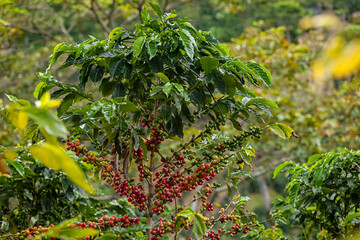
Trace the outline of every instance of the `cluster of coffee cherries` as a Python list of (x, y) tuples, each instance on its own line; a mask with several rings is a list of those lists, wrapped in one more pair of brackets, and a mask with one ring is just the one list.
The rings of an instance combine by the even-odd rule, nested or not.
[[(97, 223), (100, 224), (100, 228), (103, 229), (104, 229), (107, 227), (112, 227), (121, 225), (120, 226), (120, 227), (125, 228), (129, 227), (133, 225), (139, 224), (140, 222), (139, 218), (132, 218), (127, 215), (129, 214), (127, 214), (122, 217), (116, 217), (114, 216), (110, 217), (104, 216), (101, 218), (97, 220)], [(96, 223), (92, 222), (88, 221), (87, 224), (83, 223), (79, 223), (78, 225), (80, 225), (83, 227), (89, 227), (96, 226)]]
[(113, 176), (109, 176), (106, 180), (106, 182), (110, 184), (111, 188), (112, 186), (116, 192), (117, 193), (119, 193), (119, 196), (126, 196), (129, 202), (138, 207), (139, 211), (141, 212), (147, 208), (145, 204), (147, 199), (147, 197), (145, 193), (145, 190), (141, 183), (135, 184), (135, 178), (131, 178), (129, 181), (125, 179), (123, 180), (120, 179), (120, 173), (117, 173)]
[(48, 231), (51, 228), (55, 226), (52, 223), (48, 228), (40, 226), (31, 227), (27, 229), (22, 231), (23, 232), (18, 232), (15, 237), (15, 238), (19, 239), (23, 239), (27, 238), (28, 239), (32, 239), (37, 236)]
[(167, 134), (164, 126), (162, 122), (162, 120), (158, 119), (153, 120), (155, 119), (151, 116), (148, 118), (143, 119), (140, 121), (144, 124), (141, 126), (151, 128), (152, 132), (150, 134), (149, 138), (146, 142), (147, 148), (148, 150), (152, 150), (162, 143), (164, 141)]
[[(75, 152), (78, 157), (80, 154), (84, 154), (83, 162), (91, 164), (97, 167), (101, 167), (102, 171), (102, 178), (121, 196), (126, 196), (129, 202), (138, 207), (140, 212), (147, 209), (146, 204), (147, 196), (146, 196), (144, 188), (141, 183), (135, 184), (135, 178), (130, 179), (129, 181), (125, 179), (123, 181), (119, 172), (115, 173), (112, 165), (105, 159), (103, 157), (97, 158), (92, 151), (88, 151), (85, 146), (80, 144), (79, 141), (74, 142), (68, 141), (67, 144), (68, 145), (67, 149)], [(143, 156), (142, 149), (140, 148), (136, 151), (137, 157), (142, 158)]]
[(224, 141), (224, 145), (231, 151), (235, 151), (238, 148), (242, 147), (244, 142), (249, 138), (260, 138), (262, 133), (262, 129), (257, 126), (253, 126), (252, 128), (251, 126), (248, 130), (244, 131), (239, 135), (234, 136), (234, 138), (233, 139)]
[(231, 231), (232, 236), (242, 232), (242, 233), (246, 234), (250, 228), (249, 226), (245, 226), (243, 229), (240, 225), (240, 224), (237, 223), (231, 227), (232, 229), (232, 233)]

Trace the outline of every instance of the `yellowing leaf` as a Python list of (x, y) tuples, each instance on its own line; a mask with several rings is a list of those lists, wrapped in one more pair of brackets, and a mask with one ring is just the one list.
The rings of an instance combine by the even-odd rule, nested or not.
[(12, 124), (21, 131), (24, 130), (28, 123), (28, 116), (25, 112), (21, 111), (9, 111), (9, 118)]
[(50, 144), (48, 143), (44, 143), (44, 144), (37, 146), (32, 147), (29, 149), (32, 156), (39, 160), (45, 166), (54, 170), (54, 171), (58, 171), (60, 168), (63, 159), (70, 158), (64, 151), (55, 145)]
[(336, 78), (342, 78), (353, 73), (360, 68), (360, 40), (356, 40), (351, 42), (345, 46), (339, 55), (338, 58), (334, 60), (333, 76)]
[(4, 153), (4, 157), (7, 159), (12, 161), (13, 160), (16, 158), (16, 155), (14, 151), (12, 150), (5, 150)]
[(54, 169), (56, 171), (60, 170), (60, 169), (66, 173), (71, 181), (84, 189), (89, 193), (93, 192), (92, 188), (86, 180), (82, 171), (75, 161), (71, 159), (69, 155), (58, 146), (53, 144), (47, 143), (37, 146), (31, 147), (30, 150), (31, 154), (45, 165), (46, 167)]
[(46, 109), (50, 109), (59, 106), (61, 104), (62, 100), (58, 99), (52, 100), (54, 99), (50, 99), (50, 94), (49, 92), (45, 92), (42, 96), (40, 100), (35, 102), (36, 107)]

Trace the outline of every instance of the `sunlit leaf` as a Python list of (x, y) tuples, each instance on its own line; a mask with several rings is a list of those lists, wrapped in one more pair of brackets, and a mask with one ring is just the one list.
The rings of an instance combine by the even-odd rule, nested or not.
[(66, 173), (71, 181), (77, 185), (81, 187), (91, 194), (92, 190), (91, 187), (85, 178), (83, 172), (74, 160), (72, 160), (70, 156), (62, 149), (59, 146), (48, 143), (44, 143), (37, 146), (30, 147), (30, 153), (43, 164), (47, 167), (52, 169), (56, 171), (60, 170), (60, 169)]

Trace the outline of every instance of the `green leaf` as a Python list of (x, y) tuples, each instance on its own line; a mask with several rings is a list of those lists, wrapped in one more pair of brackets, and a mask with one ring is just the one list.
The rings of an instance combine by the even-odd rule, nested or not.
[(65, 172), (73, 183), (79, 186), (85, 190), (90, 193), (94, 191), (86, 180), (82, 171), (75, 161), (71, 159), (71, 157), (65, 152), (59, 146), (48, 143), (44, 143), (38, 146), (34, 146), (29, 149), (31, 154), (42, 163), (45, 167), (51, 168), (55, 171), (61, 170)]
[(290, 138), (291, 137), (293, 133), (293, 129), (286, 125), (287, 124), (278, 123), (274, 123), (276, 124), (269, 125), (268, 128), (273, 132), (280, 137), (284, 139)]
[(261, 65), (255, 62), (255, 61), (251, 61), (247, 63), (247, 66), (254, 70), (258, 75), (260, 80), (268, 87), (270, 88), (271, 86), (272, 81), (272, 77), (269, 71)]
[(145, 7), (144, 7), (141, 13), (141, 16), (144, 23), (148, 23), (150, 18), (150, 15), (148, 9)]
[(275, 102), (262, 97), (252, 98), (244, 97), (242, 100), (243, 105), (246, 107), (247, 107), (256, 103), (260, 103), (274, 108), (278, 110), (280, 110), (278, 106)]
[(290, 204), (294, 204), (297, 197), (298, 192), (300, 187), (301, 182), (297, 181), (297, 182), (293, 184), (289, 190), (289, 202)]
[(115, 233), (108, 232), (106, 233), (100, 237), (95, 239), (99, 240), (112, 240), (117, 238), (117, 235), (113, 234)]
[(170, 13), (170, 14), (166, 16), (165, 20), (168, 20), (172, 18), (175, 18), (177, 15), (173, 13)]
[(11, 164), (22, 177), (25, 177), (25, 170), (22, 164), (15, 160), (11, 161), (9, 161)]
[(113, 118), (115, 116), (116, 112), (116, 108), (115, 104), (111, 104), (109, 103), (103, 106), (101, 110), (103, 114), (106, 121), (109, 122), (110, 122), (111, 118)]
[(172, 85), (173, 86), (170, 82), (167, 82), (163, 87), (163, 91), (167, 97), (168, 97), (172, 89)]
[(122, 59), (111, 59), (109, 66), (109, 72), (111, 79), (119, 77), (123, 70), (124, 66), (124, 60)]
[(193, 59), (194, 55), (194, 44), (196, 47), (196, 43), (195, 40), (191, 34), (185, 29), (182, 29), (179, 31), (179, 35), (182, 42), (184, 46), (186, 54), (190, 57), (191, 61)]
[(200, 62), (203, 69), (206, 73), (210, 73), (212, 70), (216, 69), (216, 68), (219, 64), (219, 60), (213, 57), (207, 56), (200, 58)]
[(33, 93), (33, 96), (38, 99), (40, 99), (41, 96), (39, 95), (41, 91), (41, 90), (43, 87), (47, 87), (47, 84), (44, 82), (40, 82), (36, 87)]
[(162, 16), (162, 12), (160, 7), (156, 4), (149, 1), (150, 2), (148, 2), (151, 7), (155, 12), (157, 15), (157, 16), (161, 18)]
[(74, 100), (76, 96), (75, 94), (71, 93), (64, 97), (64, 98), (57, 110), (57, 114), (59, 118), (60, 117), (68, 110), (70, 106), (72, 106)]
[(159, 109), (160, 112), (162, 116), (164, 121), (166, 122), (170, 120), (171, 114), (171, 107), (169, 105), (165, 104), (166, 105), (162, 105)]
[(309, 165), (314, 163), (323, 156), (321, 155), (323, 154), (316, 154), (312, 155), (308, 160), (308, 163)]
[(94, 83), (99, 82), (102, 78), (105, 71), (104, 67), (96, 65), (97, 66), (92, 66), (90, 72), (89, 77), (90, 75), (90, 78)]
[(156, 55), (157, 51), (158, 51), (156, 42), (152, 41), (148, 41), (150, 42), (147, 42), (147, 50), (150, 57), (149, 60), (150, 60)]
[(356, 218), (360, 218), (360, 212), (356, 212), (348, 214), (348, 216), (346, 216), (345, 221), (345, 225), (349, 224), (349, 222), (350, 224), (352, 220)]
[(53, 50), (53, 53), (50, 59), (50, 62), (47, 69), (48, 70), (50, 69), (60, 55), (58, 52), (58, 50), (66, 43), (58, 43)]
[(203, 219), (197, 214), (196, 214), (193, 219), (194, 219), (193, 228), (192, 226), (192, 231), (197, 239), (202, 239), (203, 235), (204, 236), (206, 229), (206, 227)]
[(60, 231), (59, 236), (60, 238), (73, 239), (81, 239), (86, 237), (87, 236), (91, 236), (91, 237), (95, 236), (99, 234), (99, 230), (97, 230), (91, 227), (87, 228), (76, 228), (64, 229)]
[(133, 51), (134, 57), (136, 57), (141, 54), (144, 44), (145, 44), (146, 36), (140, 36), (142, 37), (138, 37), (135, 41), (133, 47)]
[(316, 166), (314, 171), (313, 174), (313, 179), (315, 186), (321, 186), (322, 182), (323, 184), (324, 170), (322, 166)]
[(274, 170), (273, 177), (274, 179), (281, 171), (281, 170), (290, 165), (294, 165), (295, 164), (291, 161), (287, 161), (281, 164)]
[(192, 210), (190, 209), (187, 209), (183, 210), (177, 213), (177, 216), (182, 216), (186, 218), (190, 218), (194, 216), (195, 214), (196, 213)]
[(168, 83), (169, 82), (169, 78), (163, 73), (161, 72), (157, 72), (159, 73), (154, 74), (161, 79), (162, 80), (164, 81), (162, 82)]
[(224, 80), (223, 79), (223, 78), (216, 74), (215, 75), (214, 73), (213, 78), (215, 89), (216, 87), (221, 94), (226, 94), (226, 85)]
[(66, 138), (67, 134), (67, 130), (63, 123), (62, 123), (58, 117), (56, 117), (54, 113), (44, 109), (36, 108), (32, 107), (25, 110), (29, 117), (36, 121), (39, 125), (41, 127), (49, 134), (55, 136), (59, 137)]
[(125, 113), (134, 112), (138, 111), (139, 107), (140, 106), (138, 106), (133, 103), (129, 101), (125, 102), (119, 102), (118, 104), (120, 108), (120, 112)]

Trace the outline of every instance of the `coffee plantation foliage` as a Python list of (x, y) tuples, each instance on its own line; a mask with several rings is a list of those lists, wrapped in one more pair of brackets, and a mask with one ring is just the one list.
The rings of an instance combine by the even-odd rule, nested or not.
[[(260, 138), (264, 129), (269, 129), (283, 138), (289, 138), (294, 131), (286, 125), (279, 123), (255, 125), (253, 120), (271, 116), (271, 108), (279, 109), (275, 102), (255, 94), (248, 85), (270, 87), (272, 80), (270, 73), (255, 61), (243, 62), (236, 58), (228, 56), (226, 48), (209, 33), (196, 30), (186, 19), (176, 18), (175, 12), (163, 14), (157, 5), (150, 4), (157, 17), (152, 19), (147, 8), (142, 11), (141, 16), (144, 23), (136, 26), (135, 33), (116, 27), (104, 41), (94, 37), (80, 44), (60, 43), (55, 47), (46, 72), (38, 73), (40, 82), (33, 93), (39, 100), (34, 104), (7, 94), (11, 104), (2, 107), (2, 125), (13, 134), (9, 135), (2, 134), (1, 177), (2, 199), (8, 199), (0, 205), (4, 214), (0, 220), (4, 238), (31, 238), (36, 237), (102, 239), (155, 239), (181, 236), (209, 239), (232, 237), (256, 239), (280, 239), (280, 229), (266, 230), (253, 213), (246, 210), (245, 205), (249, 198), (236, 193), (237, 185), (247, 173), (243, 168), (255, 153), (250, 144), (253, 138)], [(51, 75), (52, 68), (62, 54), (68, 57), (58, 70), (71, 67), (79, 68), (78, 79), (58, 80)], [(208, 197), (224, 184), (229, 190), (229, 200), (223, 204), (209, 201)], [(231, 123), (239, 133), (233, 137), (220, 134), (221, 126)], [(183, 130), (197, 123), (201, 130), (199, 134), (184, 137)], [(220, 179), (216, 176), (223, 171), (227, 172), (226, 179)], [(176, 147), (170, 148), (165, 147), (172, 142), (177, 142)], [(192, 209), (189, 204), (198, 202), (198, 208)], [(50, 110), (57, 106), (56, 115)]]
[(359, 219), (360, 215), (359, 208), (360, 164), (360, 152), (358, 151), (344, 149), (338, 152), (332, 152), (321, 154), (315, 154), (309, 158), (307, 164), (295, 164), (290, 161), (285, 162), (278, 167), (274, 172), (274, 178), (281, 171), (286, 171), (289, 175), (290, 181), (286, 188), (290, 194), (285, 198), (279, 196), (274, 202), (275, 206), (273, 215), (281, 221), (288, 221), (289, 225), (301, 229), (302, 238), (307, 239), (356, 239), (360, 236), (359, 229)]

